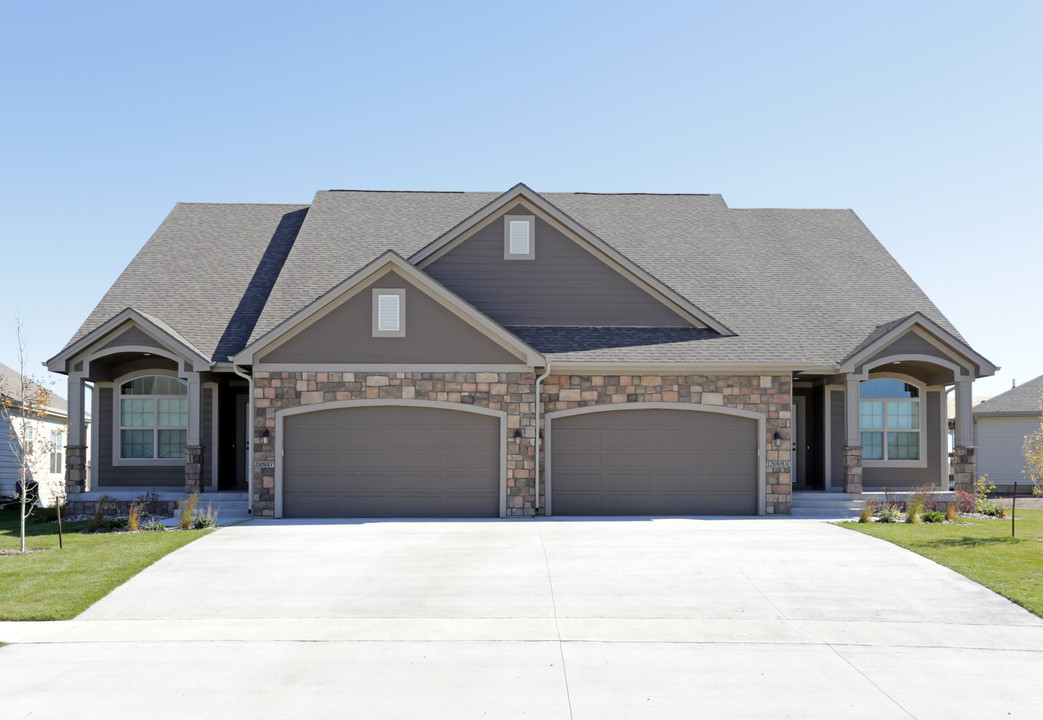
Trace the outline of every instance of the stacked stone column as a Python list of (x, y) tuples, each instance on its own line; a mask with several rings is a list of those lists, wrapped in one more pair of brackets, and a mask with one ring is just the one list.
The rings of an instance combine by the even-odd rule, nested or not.
[(975, 446), (959, 446), (954, 448), (952, 468), (955, 490), (965, 492), (974, 493), (976, 478), (976, 469)]
[(844, 492), (854, 494), (862, 494), (862, 446), (849, 446), (843, 448), (844, 484)]
[(72, 494), (86, 492), (86, 447), (70, 445), (66, 447), (66, 461), (65, 484), (66, 494)]
[(185, 480), (185, 493), (198, 493), (203, 491), (203, 448), (199, 446), (190, 447), (186, 447)]

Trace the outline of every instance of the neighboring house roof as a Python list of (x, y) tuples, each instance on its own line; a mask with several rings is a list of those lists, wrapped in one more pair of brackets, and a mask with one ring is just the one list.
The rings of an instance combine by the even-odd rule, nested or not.
[(1036, 378), (981, 403), (973, 409), (974, 415), (1039, 415), (1043, 406), (1043, 375)]
[[(0, 363), (0, 386), (6, 389), (8, 393), (15, 392), (20, 388), (21, 384), (22, 375), (10, 367)], [(48, 414), (58, 415), (66, 418), (68, 414), (68, 408), (67, 401), (56, 393), (48, 389), (49, 396), (49, 400), (47, 408)], [(30, 388), (36, 388), (41, 387), (35, 382), (30, 380)]]
[[(542, 193), (541, 197), (642, 270), (737, 335), (702, 333), (656, 335), (599, 328), (564, 337), (562, 328), (518, 331), (519, 337), (552, 359), (598, 362), (786, 363), (812, 367), (833, 367), (885, 327), (918, 312), (961, 341), (955, 329), (851, 210), (732, 209), (717, 195)], [(73, 342), (128, 306), (161, 320), (216, 362), (223, 362), (388, 250), (410, 258), (503, 195), (495, 192), (422, 192), (320, 191), (309, 206), (178, 204), (77, 332)]]

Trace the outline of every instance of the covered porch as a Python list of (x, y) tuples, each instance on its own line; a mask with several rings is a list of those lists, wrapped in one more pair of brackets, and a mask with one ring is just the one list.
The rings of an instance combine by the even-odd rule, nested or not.
[[(863, 344), (840, 363), (837, 372), (798, 373), (794, 375), (793, 436), (793, 486), (795, 502), (813, 492), (842, 493), (853, 498), (889, 491), (904, 494), (918, 488), (933, 488), (938, 494), (956, 490), (970, 491), (975, 480), (971, 391), (973, 379), (994, 374), (997, 368), (962, 342), (922, 315), (917, 313), (876, 329)], [(951, 464), (946, 400), (949, 393), (955, 393), (955, 437)]]

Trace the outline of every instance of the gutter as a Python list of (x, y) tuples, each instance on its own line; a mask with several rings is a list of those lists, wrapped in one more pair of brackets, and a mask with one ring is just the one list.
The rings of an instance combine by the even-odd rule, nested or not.
[(537, 512), (540, 508), (539, 500), (540, 482), (540, 462), (542, 443), (542, 433), (540, 429), (540, 390), (542, 381), (549, 375), (551, 367), (551, 361), (547, 358), (544, 374), (540, 376), (536, 379), (535, 392), (535, 509)]
[[(254, 414), (254, 387), (252, 375), (248, 375), (233, 363), (232, 370), (239, 376), (247, 380), (249, 387), (249, 409), (247, 443), (247, 469), (248, 491), (248, 514), (252, 515), (253, 507), (252, 508), (253, 496), (252, 490), (253, 478), (253, 456), (254, 434), (253, 430)], [(233, 359), (229, 357), (230, 362)]]

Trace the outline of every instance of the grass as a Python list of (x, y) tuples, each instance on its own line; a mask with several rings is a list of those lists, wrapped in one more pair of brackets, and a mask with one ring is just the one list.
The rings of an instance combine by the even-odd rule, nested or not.
[(1001, 520), (967, 519), (960, 525), (915, 524), (840, 523), (844, 527), (883, 539), (924, 556), (961, 574), (1000, 594), (1038, 615), (1043, 616), (1043, 541), (1033, 538), (1043, 538), (1043, 510), (1018, 510), (1017, 511), (1016, 537), (1012, 539), (1010, 518)]
[[(209, 530), (166, 532), (79, 534), (88, 522), (64, 523), (64, 549), (58, 550), (57, 526), (52, 523), (31, 523), (27, 523), (27, 548), (43, 548), (42, 552), (0, 556), (0, 620), (64, 620), (73, 618), (117, 587), (165, 555), (207, 534)], [(0, 511), (0, 550), (17, 550), (19, 546), (19, 528), (17, 508)]]

